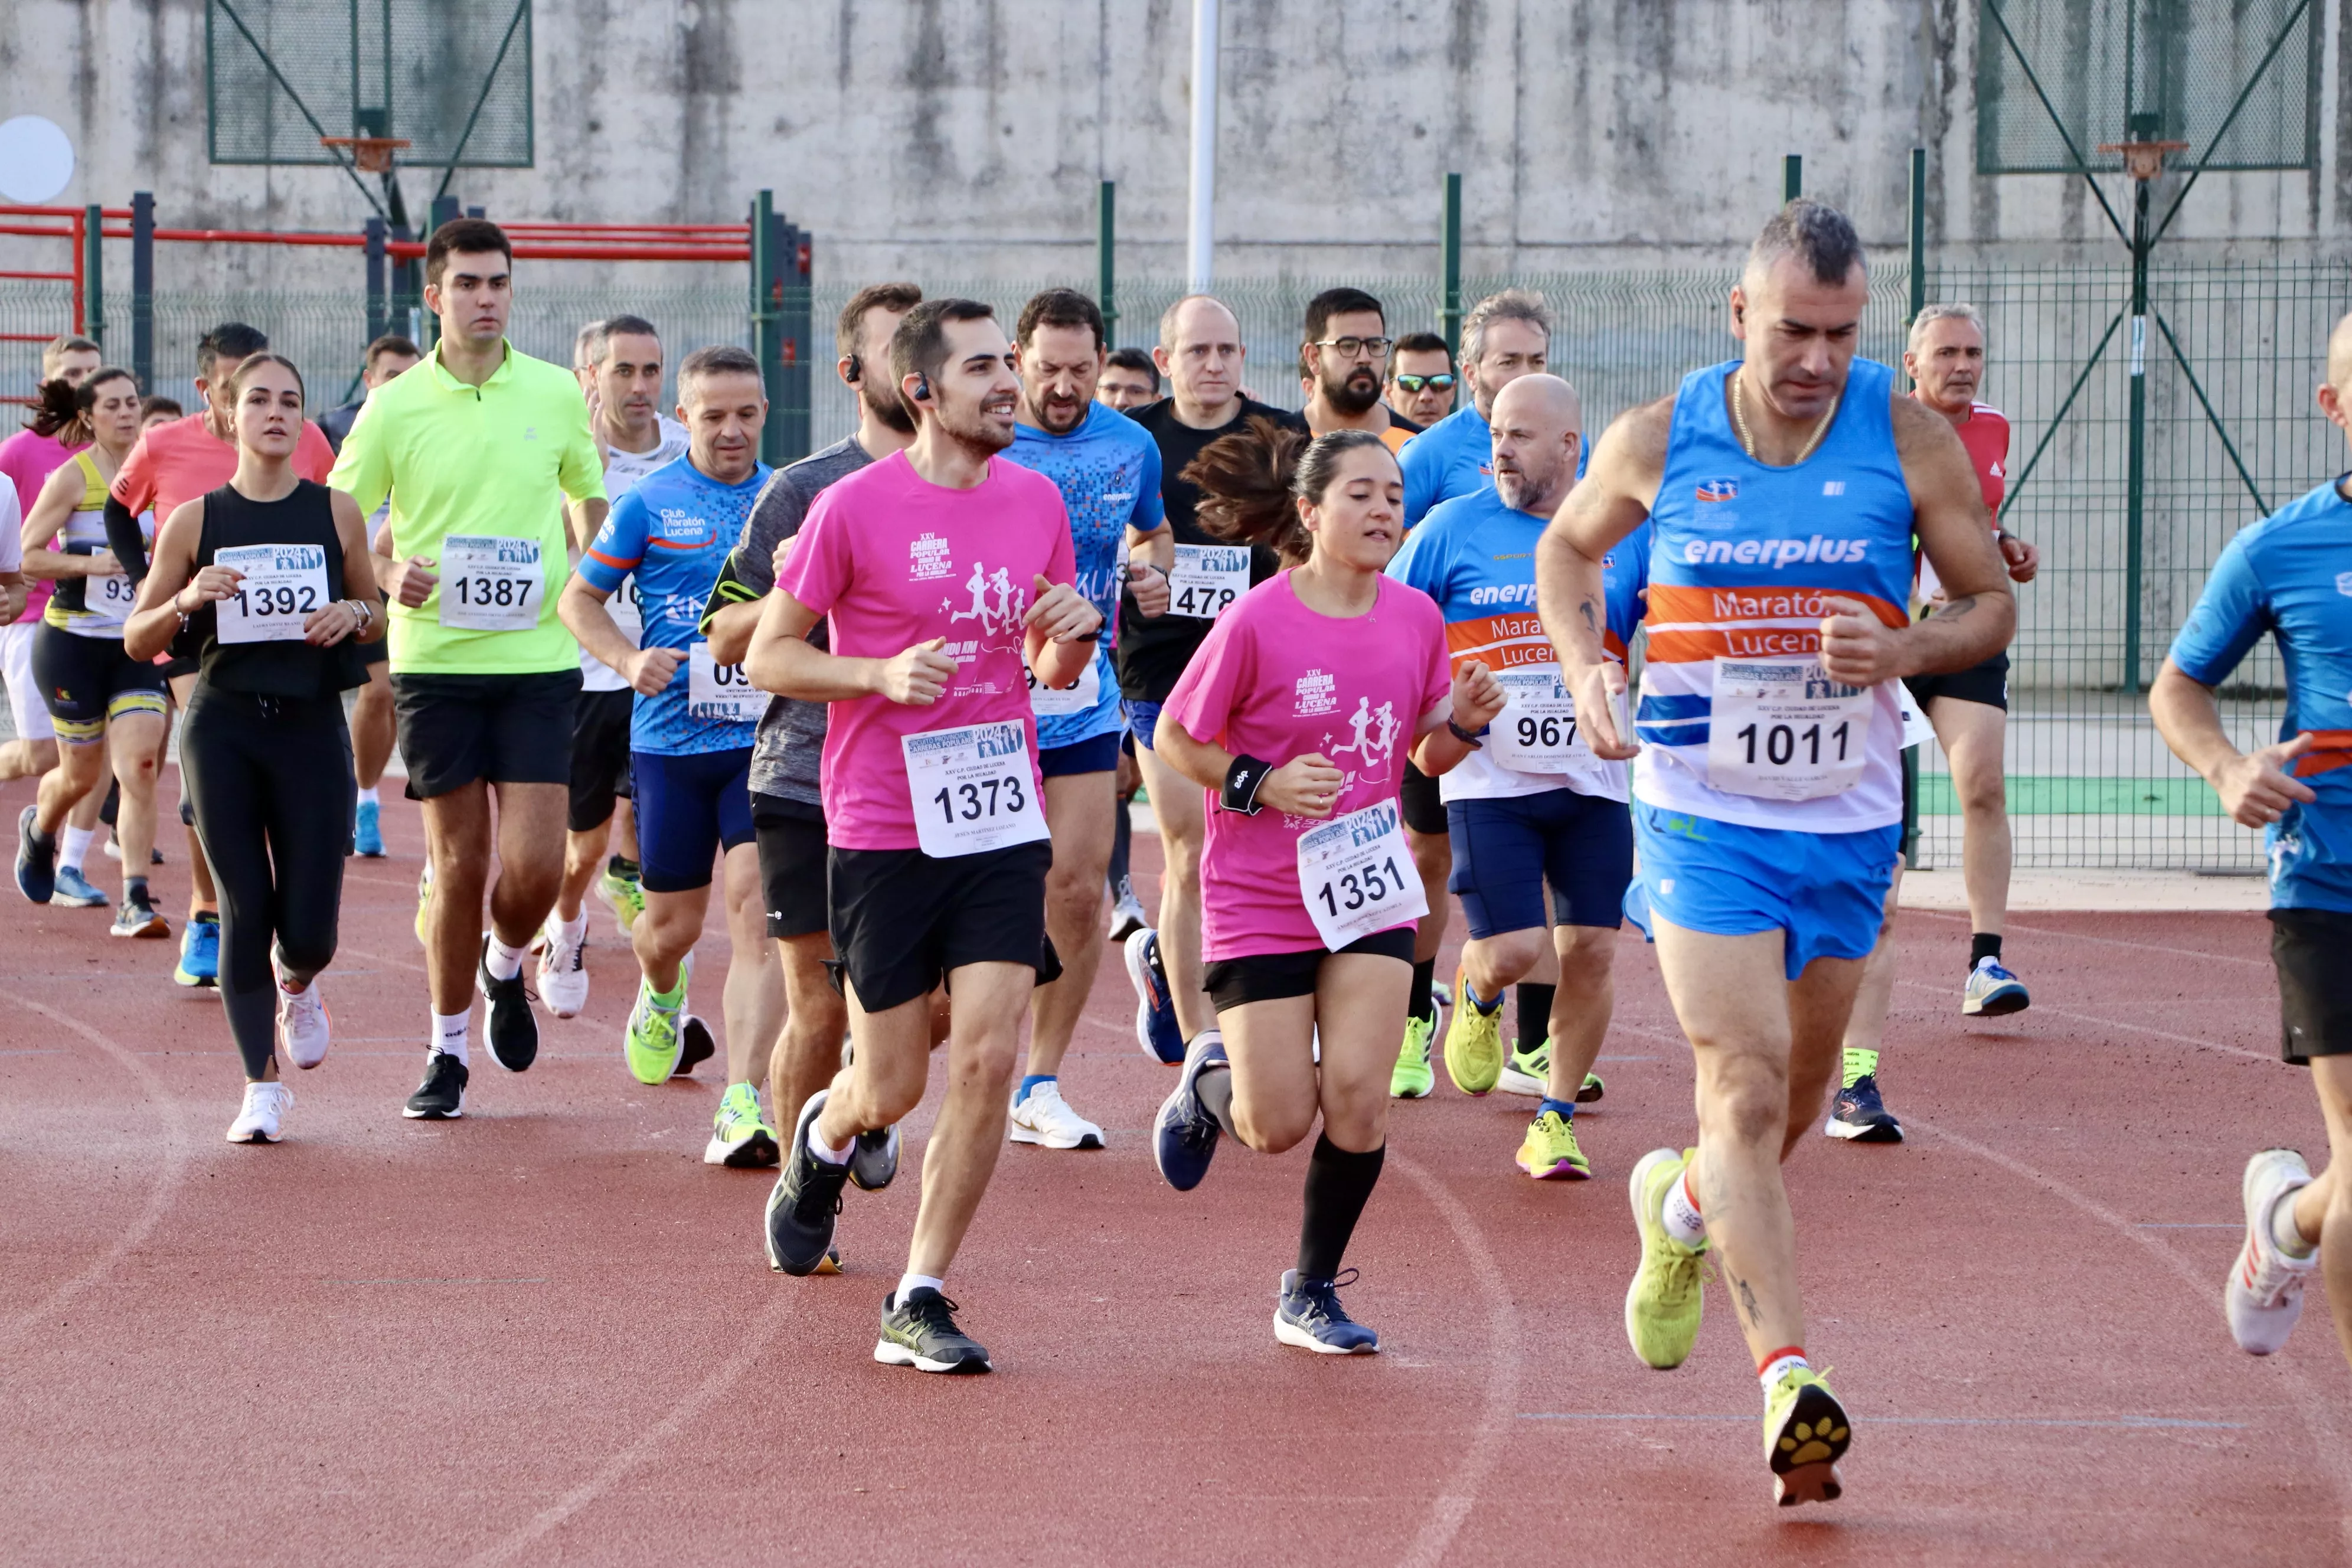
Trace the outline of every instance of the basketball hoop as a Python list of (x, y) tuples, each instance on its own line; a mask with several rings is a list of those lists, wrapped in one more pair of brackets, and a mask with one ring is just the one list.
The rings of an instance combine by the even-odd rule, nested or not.
[(2179, 141), (2131, 142), (2099, 145), (2099, 153), (2119, 154), (2123, 157), (2126, 173), (2135, 180), (2144, 183), (2157, 177), (2162, 171), (2166, 153), (2186, 150), (2189, 143)]
[(408, 139), (366, 136), (349, 137), (320, 137), (320, 144), (330, 149), (348, 149), (353, 165), (362, 173), (387, 174), (392, 169), (395, 152), (412, 145)]

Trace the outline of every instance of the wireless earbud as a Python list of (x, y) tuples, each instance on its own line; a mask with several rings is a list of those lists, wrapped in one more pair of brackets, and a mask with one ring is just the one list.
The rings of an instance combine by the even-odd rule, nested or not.
[(862, 360), (858, 353), (853, 352), (845, 356), (845, 380), (854, 384), (862, 381)]
[(914, 395), (918, 400), (924, 401), (930, 400), (932, 395), (926, 374), (919, 373), (916, 378), (916, 385)]

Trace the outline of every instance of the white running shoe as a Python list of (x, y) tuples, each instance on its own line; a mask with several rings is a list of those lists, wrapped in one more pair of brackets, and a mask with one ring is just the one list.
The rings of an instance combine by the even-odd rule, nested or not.
[(1136, 895), (1129, 879), (1122, 879), (1113, 886), (1114, 908), (1108, 939), (1112, 943), (1124, 945), (1129, 936), (1150, 925), (1150, 920)]
[(1037, 1085), (1025, 1099), (1016, 1099), (1010, 1110), (1010, 1137), (1012, 1142), (1060, 1150), (1101, 1149), (1104, 1145), (1102, 1130), (1073, 1110), (1060, 1096), (1057, 1083), (1048, 1082)]
[(252, 1082), (246, 1085), (242, 1109), (227, 1131), (226, 1140), (233, 1143), (279, 1142), (281, 1118), (294, 1100), (291, 1090), (279, 1082)]
[(2225, 1288), (2225, 1311), (2233, 1338), (2241, 1349), (2254, 1355), (2270, 1355), (2283, 1348), (2303, 1309), (2305, 1285), (2319, 1266), (2316, 1250), (2303, 1259), (2283, 1254), (2271, 1237), (2270, 1225), (2273, 1208), (2312, 1180), (2307, 1165), (2298, 1152), (2269, 1148), (2251, 1156), (2241, 1182), (2247, 1233)]
[(551, 912), (537, 940), (541, 952), (535, 973), (539, 997), (559, 1019), (578, 1016), (584, 1009), (589, 991), (589, 976), (584, 967), (585, 921), (578, 942), (565, 941), (561, 920)]
[(319, 977), (314, 976), (309, 987), (298, 993), (286, 988), (283, 972), (273, 954), (273, 973), (277, 980), (276, 1037), (278, 1049), (292, 1065), (302, 1069), (315, 1068), (327, 1058), (331, 1040), (331, 1016), (323, 997)]

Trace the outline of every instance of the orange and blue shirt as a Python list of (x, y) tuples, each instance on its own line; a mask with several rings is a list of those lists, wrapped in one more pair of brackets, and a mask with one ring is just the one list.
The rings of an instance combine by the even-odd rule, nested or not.
[(2352, 910), (2352, 503), (2346, 497), (2349, 475), (2317, 488), (2233, 536), (2218, 559), (2207, 584), (2170, 650), (2171, 661), (2192, 679), (2210, 688), (2222, 684), (2266, 632), (2274, 638), (2285, 670), (2286, 707), (2278, 736), (2283, 742), (2308, 732), (2314, 745), (2292, 764), (2294, 773), (2318, 795), (2313, 803), (2293, 803), (2265, 832), (2273, 907)]

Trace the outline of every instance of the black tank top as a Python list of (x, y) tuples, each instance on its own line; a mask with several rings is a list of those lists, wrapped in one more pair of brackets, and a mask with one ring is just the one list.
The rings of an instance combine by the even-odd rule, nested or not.
[[(220, 643), (216, 608), (209, 603), (190, 619), (189, 633), (197, 641), (202, 681), (224, 689), (278, 698), (312, 699), (332, 696), (366, 681), (365, 669), (351, 639), (322, 649), (299, 638)], [(323, 552), (327, 602), (343, 597), (343, 552), (326, 486), (299, 479), (291, 494), (275, 501), (255, 501), (226, 484), (204, 496), (203, 523), (195, 554), (196, 570), (214, 564), (218, 551), (254, 546), (316, 546)]]

